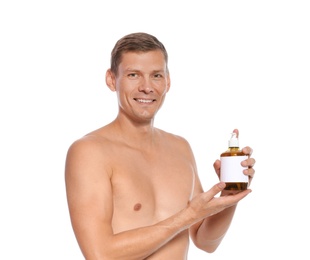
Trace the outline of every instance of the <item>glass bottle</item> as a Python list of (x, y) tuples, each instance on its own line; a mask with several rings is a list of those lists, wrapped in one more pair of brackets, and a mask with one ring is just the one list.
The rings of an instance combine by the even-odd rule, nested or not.
[(247, 168), (242, 166), (241, 163), (242, 161), (247, 159), (249, 157), (243, 153), (239, 148), (239, 141), (237, 137), (236, 133), (232, 133), (232, 135), (228, 143), (228, 149), (220, 155), (221, 163), (220, 181), (227, 183), (226, 184), (225, 190), (246, 190), (248, 186), (248, 176), (243, 174), (243, 170)]

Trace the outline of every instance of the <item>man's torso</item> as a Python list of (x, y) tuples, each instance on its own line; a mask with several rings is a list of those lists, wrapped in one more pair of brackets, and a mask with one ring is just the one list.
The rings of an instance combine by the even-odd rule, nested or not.
[[(118, 233), (128, 230), (155, 224), (169, 217), (185, 208), (193, 193), (195, 177), (194, 167), (189, 148), (183, 140), (165, 132), (155, 148), (148, 151), (129, 146), (121, 142), (112, 142), (113, 146), (109, 146), (109, 153), (111, 173), (111, 182), (113, 193), (113, 214), (112, 225), (114, 233)], [(172, 240), (147, 259), (186, 259), (189, 241), (187, 229), (179, 234)]]

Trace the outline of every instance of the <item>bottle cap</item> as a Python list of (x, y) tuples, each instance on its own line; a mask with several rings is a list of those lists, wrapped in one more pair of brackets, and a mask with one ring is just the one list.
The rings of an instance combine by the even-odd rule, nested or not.
[(239, 141), (237, 137), (236, 133), (231, 133), (232, 137), (231, 135), (231, 138), (228, 142), (228, 147), (239, 147)]

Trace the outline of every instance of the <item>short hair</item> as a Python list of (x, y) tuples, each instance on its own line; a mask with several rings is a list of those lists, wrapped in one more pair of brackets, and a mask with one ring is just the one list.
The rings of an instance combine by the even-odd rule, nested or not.
[(125, 36), (118, 40), (115, 45), (111, 53), (111, 70), (116, 76), (118, 72), (118, 67), (122, 60), (122, 55), (127, 52), (146, 52), (154, 50), (159, 50), (163, 53), (166, 64), (166, 68), (168, 73), (168, 54), (163, 44), (154, 36), (147, 33), (140, 32), (136, 33), (132, 33)]

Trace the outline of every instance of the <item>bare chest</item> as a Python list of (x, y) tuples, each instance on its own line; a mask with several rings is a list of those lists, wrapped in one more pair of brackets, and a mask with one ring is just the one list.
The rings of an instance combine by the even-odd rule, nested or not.
[(172, 154), (168, 153), (156, 154), (152, 156), (146, 156), (140, 153), (131, 152), (129, 153), (120, 154), (118, 160), (118, 164), (113, 167), (112, 183), (114, 208), (113, 221), (113, 226), (116, 231), (120, 231), (141, 226), (151, 225), (176, 213), (185, 207), (190, 199), (193, 191), (194, 175), (193, 167), (191, 162), (181, 154)]

